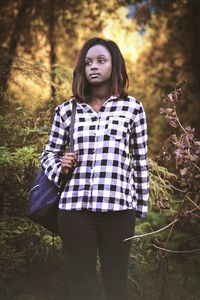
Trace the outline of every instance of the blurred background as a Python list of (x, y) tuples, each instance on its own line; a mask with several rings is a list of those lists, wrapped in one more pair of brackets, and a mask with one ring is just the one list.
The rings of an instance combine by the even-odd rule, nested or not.
[[(149, 137), (149, 152), (150, 186), (149, 216), (145, 221), (137, 220), (136, 233), (140, 235), (155, 231), (153, 235), (142, 236), (133, 240), (129, 268), (129, 300), (136, 300), (196, 300), (200, 299), (200, 221), (200, 143), (199, 139), (200, 117), (200, 6), (199, 0), (129, 0), (0, 0), (0, 183), (1, 204), (0, 209), (0, 300), (62, 300), (67, 299), (68, 266), (64, 259), (59, 237), (54, 237), (42, 228), (30, 222), (27, 216), (28, 201), (27, 193), (39, 166), (39, 157), (47, 140), (55, 107), (71, 96), (72, 73), (77, 55), (84, 42), (91, 37), (97, 36), (113, 40), (118, 44), (125, 59), (129, 77), (129, 93), (142, 101), (147, 114)], [(104, 299), (100, 271), (100, 265), (97, 261), (99, 300)], [(160, 230), (170, 224), (166, 230)]]

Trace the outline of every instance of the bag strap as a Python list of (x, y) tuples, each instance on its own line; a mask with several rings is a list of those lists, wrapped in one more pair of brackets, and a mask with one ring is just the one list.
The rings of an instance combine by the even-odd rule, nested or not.
[(74, 143), (73, 139), (74, 125), (75, 121), (76, 109), (77, 104), (76, 101), (73, 100), (72, 103), (72, 113), (71, 118), (70, 133), (70, 137), (69, 150), (70, 152), (74, 152)]
[[(76, 101), (73, 100), (72, 103), (72, 111), (71, 120), (70, 129), (69, 136), (70, 134), (69, 150), (70, 152), (74, 152), (74, 142), (73, 138), (74, 126), (75, 121), (76, 109), (77, 104)], [(62, 185), (61, 187), (63, 190), (66, 183), (70, 178), (72, 173), (73, 173), (73, 168), (75, 167), (72, 167), (67, 175), (68, 176), (62, 175), (61, 174), (62, 180)]]

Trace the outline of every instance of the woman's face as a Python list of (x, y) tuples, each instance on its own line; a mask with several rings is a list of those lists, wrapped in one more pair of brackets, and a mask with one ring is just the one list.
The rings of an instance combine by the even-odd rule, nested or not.
[(90, 84), (101, 84), (107, 82), (111, 78), (112, 68), (112, 58), (110, 53), (104, 46), (100, 45), (95, 45), (89, 49), (86, 55), (85, 62), (85, 74), (87, 79)]

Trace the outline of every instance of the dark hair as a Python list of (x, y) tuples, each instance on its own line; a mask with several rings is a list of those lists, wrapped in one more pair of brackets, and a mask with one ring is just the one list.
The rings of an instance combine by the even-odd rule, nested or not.
[(112, 68), (111, 81), (112, 95), (117, 95), (118, 97), (127, 98), (128, 81), (128, 77), (127, 73), (124, 59), (121, 53), (119, 48), (115, 42), (110, 40), (106, 40), (101, 38), (95, 37), (96, 38), (89, 39), (83, 46), (78, 56), (73, 74), (72, 91), (75, 98), (82, 101), (88, 97), (89, 91), (89, 84), (86, 78), (85, 73), (85, 58), (88, 51), (92, 46), (97, 45), (101, 45), (105, 47), (110, 53), (112, 58)]

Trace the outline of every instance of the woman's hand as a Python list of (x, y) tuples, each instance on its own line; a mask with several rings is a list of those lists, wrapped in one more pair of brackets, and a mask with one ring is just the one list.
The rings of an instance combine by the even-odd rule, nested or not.
[(71, 168), (76, 165), (78, 161), (78, 157), (77, 153), (65, 153), (63, 157), (61, 159), (61, 172), (63, 175), (67, 175), (69, 172), (70, 168)]

